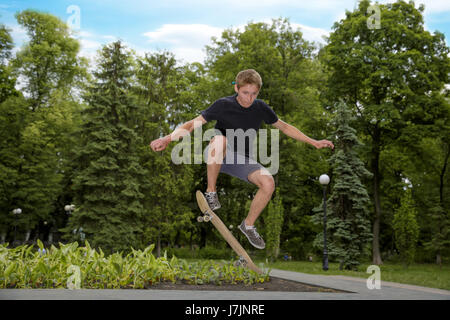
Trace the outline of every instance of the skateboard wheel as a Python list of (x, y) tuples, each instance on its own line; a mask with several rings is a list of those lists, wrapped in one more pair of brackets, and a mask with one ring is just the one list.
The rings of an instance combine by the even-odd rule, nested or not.
[(199, 223), (204, 222), (204, 218), (205, 217), (199, 216), (198, 215), (197, 220)]
[(211, 220), (211, 216), (207, 215), (206, 214), (203, 218), (203, 219), (205, 222), (209, 222)]
[(247, 261), (242, 257), (239, 258), (239, 259), (235, 261), (234, 266), (239, 267), (239, 266), (246, 267), (247, 263)]

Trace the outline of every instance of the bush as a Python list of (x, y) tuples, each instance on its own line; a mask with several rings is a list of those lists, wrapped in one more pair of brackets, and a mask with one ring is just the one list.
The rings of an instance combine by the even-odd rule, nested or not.
[(212, 247), (207, 246), (205, 247), (200, 249), (198, 257), (201, 259), (231, 259), (235, 258), (235, 256), (234, 251), (232, 254), (232, 249), (224, 248), (223, 249)]
[(162, 250), (162, 252), (166, 251), (167, 252), (167, 256), (170, 257), (176, 256), (177, 258), (188, 259), (197, 259), (199, 255), (199, 250), (197, 249), (192, 249), (188, 247), (178, 248), (167, 247)]
[[(242, 267), (236, 267), (230, 262), (221, 262), (203, 261), (191, 263), (175, 257), (167, 258), (167, 253), (163, 257), (155, 258), (152, 253), (154, 245), (147, 247), (144, 251), (131, 249), (131, 253), (124, 255), (118, 252), (106, 256), (101, 249), (97, 250), (90, 247), (86, 240), (86, 247), (79, 247), (77, 242), (66, 244), (60, 244), (60, 249), (53, 245), (44, 251), (43, 243), (38, 240), (39, 251), (27, 245), (10, 249), (5, 245), (0, 245), (0, 288), (67, 288), (72, 289), (87, 288), (94, 289), (145, 288), (152, 284), (164, 281), (176, 282), (181, 281), (191, 284), (214, 283), (219, 285), (223, 283), (236, 283), (243, 282), (247, 284), (267, 281), (269, 277), (268, 272), (260, 275), (253, 271)], [(204, 255), (217, 257), (225, 252), (217, 249), (209, 249), (204, 251)]]
[(400, 255), (401, 260), (407, 265), (408, 265), (414, 262), (416, 247), (419, 235), (419, 226), (416, 219), (417, 215), (417, 211), (412, 196), (412, 191), (408, 188), (401, 199), (401, 206), (394, 212), (393, 226), (395, 238), (395, 243)]

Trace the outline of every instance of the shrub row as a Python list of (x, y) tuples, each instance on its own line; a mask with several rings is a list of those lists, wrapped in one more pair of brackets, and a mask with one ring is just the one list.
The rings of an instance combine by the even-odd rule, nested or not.
[(185, 260), (173, 256), (168, 260), (166, 252), (163, 257), (155, 258), (152, 253), (154, 244), (143, 250), (136, 250), (132, 248), (130, 253), (126, 255), (120, 252), (106, 256), (101, 249), (96, 250), (86, 241), (84, 247), (80, 247), (77, 242), (66, 244), (59, 244), (59, 249), (53, 245), (47, 250), (38, 239), (38, 250), (32, 245), (25, 245), (14, 248), (9, 248), (5, 245), (0, 245), (0, 288), (67, 288), (71, 289), (86, 288), (102, 289), (107, 288), (147, 288), (153, 284), (165, 281), (193, 284), (213, 283), (219, 285), (226, 283), (234, 284), (239, 283), (249, 284), (267, 281), (269, 277), (269, 271), (260, 275), (249, 269), (234, 266), (231, 261), (211, 261), (205, 260), (189, 263)]

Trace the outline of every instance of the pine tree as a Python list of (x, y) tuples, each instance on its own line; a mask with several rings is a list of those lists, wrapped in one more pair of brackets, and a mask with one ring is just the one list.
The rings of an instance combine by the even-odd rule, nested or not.
[(80, 135), (80, 143), (75, 160), (78, 166), (74, 180), (75, 204), (78, 209), (74, 213), (70, 221), (68, 230), (80, 231), (80, 226), (92, 245), (100, 247), (105, 251), (126, 250), (132, 246), (139, 247), (143, 231), (141, 225), (143, 217), (142, 194), (140, 184), (145, 173), (140, 164), (137, 149), (142, 142), (135, 131), (137, 110), (136, 104), (129, 94), (130, 90), (130, 81), (132, 74), (130, 60), (130, 54), (124, 51), (123, 44), (119, 41), (103, 47), (99, 59), (98, 71), (94, 72), (97, 81), (87, 90), (85, 98), (88, 106), (83, 112), (83, 123)]
[[(370, 227), (370, 214), (368, 208), (370, 201), (368, 194), (361, 180), (372, 175), (366, 170), (355, 149), (360, 144), (357, 139), (355, 130), (349, 125), (352, 119), (350, 111), (342, 100), (336, 107), (336, 114), (333, 125), (337, 129), (334, 133), (336, 152), (329, 160), (333, 170), (332, 176), (334, 181), (330, 197), (327, 202), (327, 238), (329, 256), (337, 258), (340, 262), (340, 269), (356, 269), (359, 264), (365, 248), (372, 238)], [(316, 236), (315, 245), (321, 247), (323, 239), (323, 233)], [(317, 222), (322, 222), (322, 207), (313, 219)]]

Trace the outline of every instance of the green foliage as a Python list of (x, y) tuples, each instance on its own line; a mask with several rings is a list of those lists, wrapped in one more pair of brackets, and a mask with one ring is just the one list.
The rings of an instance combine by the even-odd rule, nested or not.
[(67, 231), (82, 228), (94, 246), (100, 246), (107, 252), (124, 249), (130, 246), (141, 247), (142, 225), (144, 210), (141, 200), (144, 196), (140, 186), (146, 173), (139, 163), (138, 147), (142, 142), (135, 129), (137, 115), (137, 105), (130, 95), (130, 88), (131, 68), (128, 55), (119, 41), (109, 45), (104, 47), (99, 58), (99, 69), (94, 73), (96, 77), (95, 82), (87, 91), (85, 98), (88, 105), (83, 111), (83, 122), (79, 135), (80, 142), (77, 147), (75, 159), (77, 165), (73, 188), (77, 209), (72, 216)]
[[(0, 55), (2, 72), (1, 81), (1, 109), (0, 114), (2, 146), (0, 148), (0, 167), (2, 167), (2, 197), (0, 201), (2, 216), (0, 231), (5, 232), (5, 224), (11, 221), (10, 213), (13, 208), (21, 207), (22, 213), (18, 218), (17, 229), (20, 233), (34, 229), (40, 223), (46, 221), (53, 225), (53, 216), (56, 202), (62, 190), (62, 182), (66, 165), (68, 143), (74, 127), (72, 122), (75, 103), (69, 94), (75, 86), (75, 78), (83, 75), (84, 67), (81, 59), (77, 58), (79, 43), (74, 39), (69, 37), (67, 26), (56, 17), (30, 10), (26, 10), (16, 15), (18, 22), (28, 33), (30, 41), (20, 49), (6, 66), (7, 60), (11, 58), (10, 50), (12, 45), (6, 29), (1, 27), (2, 46)], [(13, 90), (15, 79), (20, 77), (20, 95)], [(9, 90), (5, 85), (9, 80), (12, 86)]]
[(148, 288), (155, 284), (168, 281), (173, 283), (180, 282), (200, 285), (206, 283), (212, 283), (218, 285), (225, 283), (241, 283), (250, 284), (269, 280), (268, 273), (260, 275), (253, 271), (242, 267), (235, 267), (229, 262), (202, 261), (190, 263), (174, 256), (170, 259), (165, 255), (159, 258), (155, 258), (152, 253), (155, 245), (151, 245), (142, 250), (136, 250), (131, 247), (131, 252), (125, 255), (119, 251), (107, 256), (100, 248), (98, 251), (90, 246), (89, 242), (85, 241), (85, 247), (79, 247), (78, 243), (59, 244), (59, 248), (52, 245), (50, 249), (44, 251), (43, 243), (38, 240), (38, 251), (34, 250), (33, 246), (20, 246), (10, 250), (4, 245), (0, 245), (0, 288), (54, 288), (113, 289), (128, 288), (139, 289)]
[[(161, 254), (161, 241), (173, 242), (177, 236), (189, 230), (193, 232), (192, 220), (194, 216), (192, 207), (187, 204), (192, 198), (195, 186), (192, 166), (176, 165), (170, 160), (173, 144), (162, 153), (153, 153), (148, 146), (139, 148), (141, 164), (148, 174), (144, 177), (142, 189), (146, 196), (143, 200), (145, 215), (143, 222), (144, 230), (144, 243), (156, 243), (157, 256)], [(170, 133), (178, 123), (192, 119), (197, 110), (189, 104), (192, 98), (187, 92), (190, 84), (187, 80), (187, 72), (193, 82), (199, 81), (187, 68), (177, 67), (175, 59), (171, 53), (162, 53), (148, 54), (143, 58), (137, 58), (137, 83), (135, 94), (139, 104), (141, 117), (138, 130), (140, 136), (149, 141)]]
[(11, 97), (0, 104), (0, 139), (3, 141), (0, 145), (0, 182), (0, 206), (3, 210), (0, 211), (0, 232), (6, 232), (8, 225), (13, 223), (11, 211), (15, 208), (18, 190), (17, 185), (21, 172), (21, 165), (22, 161), (21, 152), (22, 136), (23, 126), (26, 126), (28, 113), (24, 99), (17, 97)]
[(25, 10), (16, 14), (17, 23), (27, 30), (30, 41), (18, 51), (13, 62), (15, 73), (21, 76), (24, 86), (21, 90), (29, 96), (30, 105), (33, 110), (40, 107), (49, 106), (49, 100), (51, 95), (54, 90), (64, 90), (64, 94), (70, 94), (75, 79), (83, 75), (86, 61), (77, 57), (80, 47), (79, 42), (71, 36), (69, 28), (66, 23), (53, 15), (32, 10)]
[(10, 66), (8, 65), (8, 61), (11, 57), (11, 51), (13, 48), (13, 40), (10, 34), (10, 29), (6, 28), (3, 24), (0, 24), (0, 104), (4, 101), (10, 96), (17, 96), (18, 94), (15, 88), (16, 79), (12, 75)]
[(267, 216), (265, 218), (265, 224), (267, 225), (265, 235), (266, 233), (266, 256), (272, 261), (276, 260), (279, 254), (280, 248), (280, 237), (283, 223), (284, 211), (282, 202), (282, 198), (279, 191), (279, 188), (276, 188), (276, 194), (273, 200), (269, 203), (267, 212)]
[(416, 219), (417, 215), (417, 211), (412, 197), (412, 192), (410, 188), (407, 188), (401, 200), (401, 204), (394, 214), (393, 225), (396, 245), (398, 250), (399, 250), (402, 261), (407, 265), (413, 263), (419, 234), (419, 226)]

